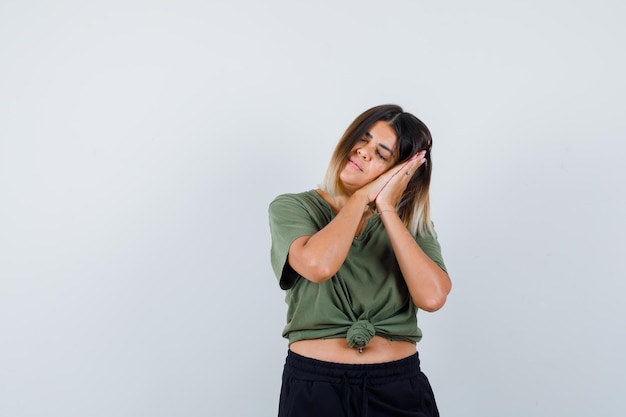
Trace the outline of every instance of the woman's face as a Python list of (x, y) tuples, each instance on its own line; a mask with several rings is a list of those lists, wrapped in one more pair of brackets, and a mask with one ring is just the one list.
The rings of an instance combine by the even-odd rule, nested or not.
[(344, 186), (348, 191), (353, 192), (367, 184), (375, 179), (394, 165), (397, 158), (395, 147), (397, 139), (395, 131), (384, 121), (377, 121), (370, 128), (368, 132), (355, 144), (350, 153), (346, 164), (340, 173), (340, 179)]

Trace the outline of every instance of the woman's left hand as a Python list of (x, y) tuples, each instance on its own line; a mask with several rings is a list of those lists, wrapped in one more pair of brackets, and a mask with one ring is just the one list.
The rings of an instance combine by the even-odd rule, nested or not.
[(395, 210), (396, 206), (405, 190), (410, 180), (416, 171), (425, 161), (425, 151), (421, 151), (406, 162), (390, 169), (389, 172), (395, 172), (375, 198), (376, 206), (379, 212), (386, 210)]

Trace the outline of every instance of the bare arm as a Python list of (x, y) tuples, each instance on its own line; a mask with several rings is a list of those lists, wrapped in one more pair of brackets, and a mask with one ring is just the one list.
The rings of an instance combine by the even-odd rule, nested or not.
[(297, 273), (313, 282), (320, 283), (334, 276), (345, 261), (360, 223), (363, 217), (366, 206), (371, 202), (375, 201), (379, 194), (393, 177), (405, 164), (393, 167), (348, 197), (345, 203), (333, 220), (321, 230), (311, 236), (303, 236), (293, 241), (289, 249), (288, 260), (289, 264)]
[(289, 249), (288, 260), (290, 266), (299, 274), (312, 282), (321, 283), (335, 275), (345, 261), (367, 204), (375, 200), (389, 236), (392, 246), (415, 305), (427, 311), (435, 311), (443, 305), (450, 290), (450, 281), (446, 273), (423, 252), (395, 212), (395, 205), (408, 183), (409, 178), (405, 173), (416, 168), (424, 161), (417, 156), (410, 161), (401, 165), (394, 167), (349, 197), (345, 204), (330, 223), (312, 236), (303, 236), (293, 241)]
[(398, 215), (395, 208), (411, 177), (411, 173), (415, 171), (424, 161), (422, 151), (400, 169), (396, 174), (386, 185), (376, 198), (376, 204), (389, 237), (402, 273), (414, 303), (419, 308), (431, 312), (440, 309), (445, 303), (451, 288), (451, 281), (447, 273), (442, 269), (424, 253)]
[(303, 236), (295, 240), (291, 245), (289, 250), (288, 261), (291, 267), (299, 274), (313, 282), (320, 283), (332, 277), (340, 268), (346, 258), (365, 209), (370, 200), (365, 192), (356, 192), (349, 198), (344, 206), (330, 223), (318, 232), (311, 236)]
[(447, 296), (451, 289), (451, 281), (447, 273), (428, 257), (422, 250), (395, 211), (385, 211), (380, 215), (389, 236), (396, 257), (414, 303), (418, 308), (431, 312), (439, 309), (445, 304)]

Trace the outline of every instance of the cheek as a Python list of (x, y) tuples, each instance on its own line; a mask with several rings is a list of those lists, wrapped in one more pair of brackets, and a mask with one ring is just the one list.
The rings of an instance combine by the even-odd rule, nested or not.
[(379, 163), (375, 168), (376, 176), (378, 176), (382, 174), (388, 170), (392, 166), (385, 163)]

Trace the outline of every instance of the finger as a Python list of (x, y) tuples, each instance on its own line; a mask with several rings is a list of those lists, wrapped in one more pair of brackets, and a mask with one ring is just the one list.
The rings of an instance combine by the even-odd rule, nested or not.
[(425, 155), (426, 151), (421, 151), (415, 155), (407, 162), (405, 171), (406, 175), (410, 178), (414, 175), (417, 170), (425, 161)]
[(406, 162), (399, 164), (391, 168), (388, 172), (391, 172), (390, 179), (403, 172), (403, 170), (405, 170), (409, 161), (406, 161)]
[(405, 161), (395, 166), (399, 169), (396, 170), (394, 175), (401, 172), (402, 170), (406, 171), (407, 167), (417, 158), (419, 154), (416, 154), (408, 160)]

